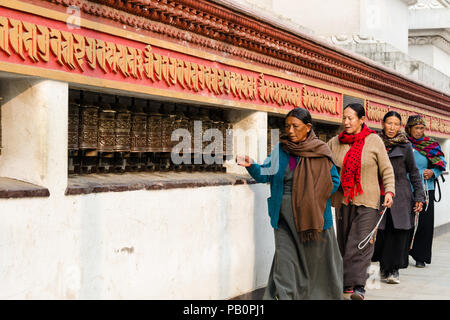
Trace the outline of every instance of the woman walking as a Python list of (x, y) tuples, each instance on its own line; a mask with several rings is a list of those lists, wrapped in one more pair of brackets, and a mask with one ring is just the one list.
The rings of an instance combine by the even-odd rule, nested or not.
[(416, 262), (416, 267), (423, 268), (427, 264), (431, 264), (433, 234), (434, 228), (434, 180), (438, 178), (441, 173), (445, 171), (446, 163), (444, 159), (444, 155), (438, 142), (431, 138), (424, 135), (425, 125), (424, 119), (419, 115), (414, 115), (409, 117), (406, 125), (405, 130), (412, 145), (416, 163), (421, 177), (425, 192), (426, 197), (425, 210), (419, 216), (419, 221), (412, 248), (409, 253), (413, 257)]
[(339, 187), (339, 176), (330, 150), (326, 144), (317, 138), (312, 128), (311, 114), (305, 109), (295, 108), (288, 113), (285, 119), (285, 134), (269, 156), (262, 165), (255, 163), (247, 156), (238, 158), (238, 163), (246, 168), (252, 177), (259, 183), (270, 182), (271, 196), (268, 200), (268, 206), (271, 224), (274, 229), (275, 241), (275, 252), (268, 282), (263, 299), (343, 299), (342, 290), (342, 262), (333, 228), (330, 197)]
[(373, 244), (369, 244), (359, 250), (358, 245), (375, 227), (379, 218), (380, 188), (378, 181), (380, 174), (385, 193), (384, 206), (389, 208), (392, 204), (395, 190), (394, 173), (385, 148), (381, 138), (365, 125), (365, 111), (363, 106), (359, 104), (350, 104), (345, 107), (343, 113), (343, 122), (344, 130), (339, 135), (332, 138), (328, 143), (335, 157), (336, 164), (341, 170), (341, 182), (342, 192), (340, 189), (333, 197), (333, 204), (336, 209), (336, 220), (337, 236), (340, 250), (343, 257), (344, 271), (344, 293), (350, 294), (351, 299), (364, 299), (365, 291), (365, 284), (368, 278), (368, 272), (374, 248)]
[[(414, 214), (418, 214), (422, 210), (422, 206), (425, 198), (419, 172), (416, 165), (412, 147), (406, 135), (400, 131), (401, 127), (401, 118), (400, 114), (394, 111), (390, 111), (385, 114), (382, 123), (382, 130), (380, 136), (384, 143), (395, 174), (395, 188), (396, 194), (395, 201), (391, 207), (386, 211), (386, 215), (380, 224), (375, 245), (374, 255), (371, 261), (380, 261), (380, 268), (381, 278), (386, 279), (387, 283), (394, 284), (400, 283), (399, 274), (399, 269), (408, 267), (408, 257), (411, 231), (414, 226)], [(411, 189), (412, 184), (413, 192)]]

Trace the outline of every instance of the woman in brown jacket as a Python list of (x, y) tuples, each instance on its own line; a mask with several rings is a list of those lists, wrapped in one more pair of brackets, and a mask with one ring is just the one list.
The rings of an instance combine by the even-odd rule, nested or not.
[(382, 205), (389, 208), (393, 203), (393, 198), (395, 191), (395, 182), (394, 173), (383, 142), (378, 135), (364, 124), (365, 118), (364, 106), (357, 104), (351, 104), (344, 107), (343, 118), (344, 131), (330, 140), (328, 144), (335, 157), (336, 165), (340, 168), (341, 180), (341, 188), (335, 195), (333, 201), (336, 211), (336, 221), (337, 237), (344, 264), (344, 294), (351, 294), (351, 299), (364, 299), (365, 291), (365, 284), (368, 278), (368, 271), (375, 246), (371, 243), (359, 250), (358, 245), (374, 228), (379, 218), (380, 193), (379, 176), (384, 187), (385, 193), (385, 198)]

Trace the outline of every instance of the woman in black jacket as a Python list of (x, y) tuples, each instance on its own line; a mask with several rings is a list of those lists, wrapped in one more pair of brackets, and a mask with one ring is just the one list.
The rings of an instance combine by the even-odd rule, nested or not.
[(379, 261), (381, 277), (385, 279), (389, 283), (396, 284), (400, 283), (398, 269), (408, 267), (408, 258), (410, 234), (411, 230), (414, 226), (414, 214), (418, 214), (422, 209), (425, 198), (420, 176), (419, 172), (416, 165), (412, 147), (405, 134), (400, 131), (401, 125), (401, 115), (394, 111), (390, 111), (383, 117), (382, 127), (383, 131), (379, 134), (385, 144), (395, 175), (395, 190), (396, 192), (394, 204), (387, 211), (380, 225), (375, 245), (375, 249), (372, 261)]

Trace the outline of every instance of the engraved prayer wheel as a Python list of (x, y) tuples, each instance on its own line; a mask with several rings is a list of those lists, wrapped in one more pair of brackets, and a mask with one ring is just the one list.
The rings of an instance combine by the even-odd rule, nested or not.
[(131, 152), (147, 152), (147, 115), (143, 110), (142, 106), (139, 105), (132, 108), (131, 123)]
[(146, 152), (162, 152), (162, 133), (161, 135), (162, 129), (161, 124), (162, 118), (162, 114), (157, 111), (156, 109), (152, 109), (153, 106), (148, 102), (146, 110), (147, 112), (147, 128), (146, 126), (147, 133)]
[(121, 102), (116, 109), (115, 126), (115, 141), (114, 152), (130, 152), (131, 148), (131, 139), (130, 135), (131, 129), (131, 113), (126, 106)]
[(71, 150), (78, 150), (79, 146), (78, 140), (79, 124), (80, 120), (79, 113), (80, 106), (79, 104), (74, 102), (70, 102), (69, 104), (68, 123), (68, 149)]
[[(180, 111), (177, 111), (175, 115), (175, 122), (173, 128), (174, 130), (178, 129), (182, 129), (186, 130), (189, 134), (191, 138), (191, 143), (189, 147), (184, 149), (184, 152), (189, 153), (193, 152), (192, 151), (192, 135), (193, 129), (191, 125), (190, 119), (186, 116), (184, 112)], [(178, 143), (176, 140), (174, 143)], [(178, 141), (181, 141), (181, 137), (180, 140)]]
[(162, 114), (161, 124), (162, 152), (171, 152), (174, 144), (175, 143), (171, 141), (171, 137), (173, 130), (176, 116), (173, 114)]
[(212, 122), (209, 115), (209, 110), (207, 109), (201, 109), (200, 112), (200, 120), (202, 121), (202, 125), (203, 149), (203, 153), (205, 148), (205, 147), (209, 145), (212, 142), (204, 139), (204, 138), (206, 131), (212, 128)]
[(106, 104), (101, 107), (99, 112), (98, 141), (98, 150), (101, 152), (114, 152), (115, 142), (115, 123), (116, 111), (112, 109), (112, 107), (108, 104)]
[(88, 104), (82, 103), (80, 106), (80, 118), (79, 137), (78, 141), (79, 149), (85, 150), (86, 149), (97, 149), (98, 122), (98, 107), (92, 104)]

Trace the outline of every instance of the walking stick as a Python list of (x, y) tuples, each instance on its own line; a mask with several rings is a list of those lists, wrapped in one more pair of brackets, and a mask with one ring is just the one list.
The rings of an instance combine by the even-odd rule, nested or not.
[(373, 243), (375, 239), (374, 235), (376, 234), (378, 227), (382, 220), (387, 209), (387, 207), (383, 207), (385, 208), (380, 212), (381, 216), (376, 225), (374, 229), (358, 244), (358, 249), (362, 250), (370, 241), (371, 245)]
[(409, 249), (410, 250), (412, 250), (413, 245), (416, 232), (418, 227), (419, 217), (419, 213), (417, 213), (419, 212), (415, 213), (414, 225), (414, 229), (411, 243)]
[[(425, 206), (424, 210), (425, 212), (428, 208), (429, 202), (429, 193), (427, 184), (423, 175), (422, 173), (422, 183), (425, 195)], [(415, 212), (414, 225), (414, 229), (412, 238), (409, 250), (412, 250), (413, 245), (418, 226), (419, 220), (419, 212), (417, 212), (416, 214)]]

